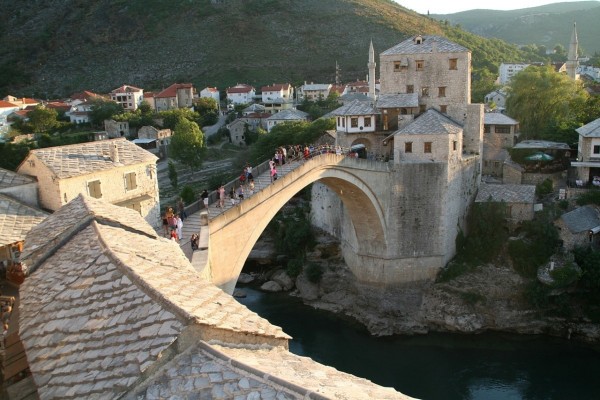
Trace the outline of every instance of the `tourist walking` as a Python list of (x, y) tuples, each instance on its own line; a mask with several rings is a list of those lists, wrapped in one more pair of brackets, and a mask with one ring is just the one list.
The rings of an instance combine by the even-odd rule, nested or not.
[(277, 175), (277, 171), (275, 167), (272, 168), (270, 172), (271, 182), (272, 184), (276, 179), (277, 181), (278, 176)]
[(203, 202), (204, 207), (208, 209), (208, 200), (209, 194), (208, 196), (208, 191), (205, 189), (201, 194), (201, 198)]
[(224, 185), (221, 185), (218, 190), (219, 198), (219, 207), (223, 209), (224, 208), (225, 196), (225, 190)]
[(179, 215), (182, 221), (184, 221), (187, 216), (185, 209), (185, 206), (182, 198), (180, 197), (177, 204), (177, 207)]
[(248, 163), (246, 163), (246, 181), (249, 182), (252, 178), (253, 180), (252, 170), (252, 166)]
[(250, 179), (249, 182), (248, 188), (249, 192), (249, 196), (253, 195), (254, 193), (255, 186), (254, 179)]
[(176, 215), (176, 229), (178, 240), (182, 240), (183, 238), (182, 234), (183, 222), (180, 215)]

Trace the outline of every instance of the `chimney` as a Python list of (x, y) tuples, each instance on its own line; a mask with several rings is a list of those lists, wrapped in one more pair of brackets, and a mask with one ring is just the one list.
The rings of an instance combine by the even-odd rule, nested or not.
[(111, 144), (110, 142), (110, 157), (114, 163), (120, 163), (119, 154), (117, 145), (115, 141), (114, 140)]

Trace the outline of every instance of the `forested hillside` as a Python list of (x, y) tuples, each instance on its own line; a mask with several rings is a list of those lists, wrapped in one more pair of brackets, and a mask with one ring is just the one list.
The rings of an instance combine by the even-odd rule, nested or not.
[(390, 0), (99, 0), (92, 1), (74, 0), (18, 1), (0, 0), (0, 89), (0, 96), (9, 94), (46, 98), (59, 97), (83, 90), (106, 92), (124, 83), (142, 87), (147, 90), (160, 89), (176, 81), (192, 82), (197, 86), (215, 85), (221, 89), (242, 81), (256, 85), (280, 82), (299, 84), (304, 81), (329, 82), (334, 81), (336, 61), (341, 69), (342, 81), (364, 79), (367, 73), (368, 46), (372, 38), (377, 54), (416, 33), (446, 35), (473, 51), (473, 62), (476, 69), (486, 67), (493, 71), (500, 61), (528, 60), (532, 57), (498, 40), (487, 40), (410, 11)]

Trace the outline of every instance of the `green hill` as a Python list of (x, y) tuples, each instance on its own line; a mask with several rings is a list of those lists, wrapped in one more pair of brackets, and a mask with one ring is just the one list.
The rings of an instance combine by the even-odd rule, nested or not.
[(571, 36), (573, 22), (577, 22), (577, 27), (579, 43), (585, 52), (590, 55), (600, 50), (600, 43), (598, 39), (600, 32), (600, 1), (582, 1), (580, 2), (557, 3), (538, 7), (507, 11), (487, 10), (477, 9), (453, 14), (439, 15), (432, 15), (433, 19), (446, 20), (452, 24), (459, 24), (462, 28), (479, 35), (490, 38), (498, 38), (517, 45), (533, 44), (546, 46), (550, 50), (557, 44), (561, 44), (567, 49)]
[(302, 81), (333, 82), (336, 60), (341, 68), (343, 82), (366, 77), (369, 40), (373, 40), (376, 52), (380, 52), (417, 33), (445, 35), (474, 50), (474, 66), (486, 65), (492, 69), (501, 61), (527, 60), (527, 55), (502, 42), (485, 40), (408, 10), (390, 0), (98, 0), (91, 1), (35, 0), (0, 0), (3, 11), (0, 15), (0, 96), (10, 94), (48, 98), (64, 96), (82, 90), (106, 92), (125, 83), (151, 90), (161, 89), (174, 82), (191, 82), (200, 87), (217, 85), (221, 90), (240, 81), (259, 86), (275, 82), (289, 82), (299, 85)]

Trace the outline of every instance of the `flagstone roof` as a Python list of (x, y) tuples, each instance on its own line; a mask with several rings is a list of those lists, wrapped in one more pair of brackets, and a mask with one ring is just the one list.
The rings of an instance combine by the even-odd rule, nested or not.
[(419, 106), (418, 94), (414, 93), (408, 94), (382, 94), (377, 97), (376, 106), (378, 108), (414, 108)]
[[(166, 364), (185, 348), (201, 339), (250, 345), (287, 343), (289, 336), (198, 275), (176, 243), (158, 236), (136, 211), (113, 206), (102, 201), (80, 195), (31, 231), (26, 238), (23, 259), (30, 266), (31, 274), (20, 288), (20, 333), (40, 399), (90, 398), (105, 399), (117, 398), (132, 390), (149, 374)], [(210, 376), (203, 365), (200, 376), (206, 381)], [(201, 392), (196, 386), (185, 387), (188, 393)]]
[(396, 132), (398, 134), (460, 134), (462, 131), (462, 126), (445, 115), (434, 109), (429, 109), (409, 124)]
[(17, 242), (23, 241), (30, 230), (44, 220), (49, 215), (38, 209), (29, 206), (9, 196), (0, 193), (0, 246), (5, 246)]
[(422, 40), (421, 44), (417, 44), (416, 37), (412, 37), (382, 52), (381, 55), (410, 54), (415, 54), (430, 53), (434, 51), (440, 53), (470, 52), (467, 48), (450, 41), (444, 37), (433, 35), (421, 35)]
[(586, 205), (577, 208), (569, 212), (564, 214), (560, 217), (567, 227), (572, 233), (578, 233), (587, 231), (600, 225), (600, 216), (598, 211), (595, 207)]
[(373, 105), (372, 101), (353, 100), (353, 101), (347, 104), (332, 111), (329, 115), (336, 116), (348, 116), (371, 115), (381, 114)]
[(600, 137), (600, 118), (597, 119), (575, 130), (582, 136), (585, 137)]
[[(30, 157), (34, 155), (42, 162), (59, 178), (66, 178), (83, 175), (99, 171), (108, 170), (122, 166), (154, 162), (159, 158), (124, 138), (117, 139), (89, 142), (71, 145), (50, 147), (46, 148), (31, 150), (28, 156), (23, 163), (27, 162)], [(119, 157), (117, 162), (111, 158), (111, 145), (116, 145)]]
[(518, 125), (518, 121), (515, 120), (501, 113), (494, 112), (490, 113), (484, 113), (484, 124), (489, 125)]
[(535, 200), (535, 185), (503, 184), (488, 184), (482, 183), (479, 187), (478, 193), (475, 202), (486, 202), (490, 201), (512, 203), (524, 203), (533, 204)]
[(268, 120), (284, 120), (288, 121), (305, 120), (308, 118), (309, 114), (305, 112), (298, 110), (288, 109), (290, 110), (283, 110), (278, 112), (267, 119)]
[(0, 168), (0, 189), (33, 183), (36, 181), (31, 177), (24, 175), (2, 168)]

